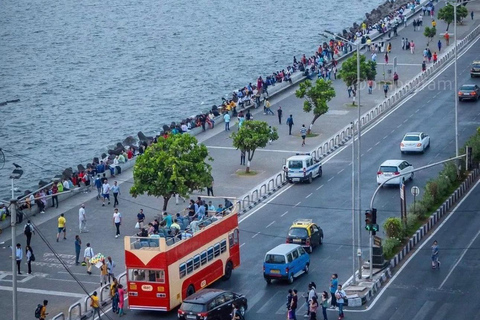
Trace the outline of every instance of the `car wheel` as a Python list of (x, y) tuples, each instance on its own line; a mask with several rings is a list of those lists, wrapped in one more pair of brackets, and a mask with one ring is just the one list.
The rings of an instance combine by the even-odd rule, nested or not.
[(414, 173), (411, 173), (411, 175), (409, 179), (411, 181), (412, 181), (414, 177)]
[(313, 178), (311, 173), (308, 179), (308, 183), (311, 184), (313, 182)]
[(405, 151), (401, 151), (401, 154), (405, 154)]
[(460, 98), (459, 97), (459, 101), (462, 102), (464, 100)]
[(195, 289), (193, 285), (189, 285), (188, 289), (187, 287), (186, 295), (187, 297), (193, 295), (195, 293)]
[(293, 273), (291, 273), (288, 278), (288, 283), (291, 284), (294, 282), (294, 278)]
[(322, 169), (320, 169), (319, 172), (318, 177), (322, 177), (323, 171), (322, 173)]
[(307, 252), (309, 253), (312, 253), (313, 251), (313, 247), (311, 245), (307, 248)]
[(223, 276), (223, 280), (227, 280), (230, 279), (231, 275), (232, 275), (233, 265), (231, 261), (228, 261), (225, 267), (225, 275)]
[(271, 278), (265, 278), (265, 280), (267, 284), (271, 284), (271, 280), (272, 282)]
[(240, 305), (239, 311), (243, 318), (245, 318), (246, 308), (246, 306), (242, 305), (241, 307)]
[(306, 264), (306, 265), (304, 269), (305, 274), (308, 274), (309, 270), (309, 264)]
[(321, 236), (319, 241), (319, 245), (321, 245), (323, 242), (323, 236)]

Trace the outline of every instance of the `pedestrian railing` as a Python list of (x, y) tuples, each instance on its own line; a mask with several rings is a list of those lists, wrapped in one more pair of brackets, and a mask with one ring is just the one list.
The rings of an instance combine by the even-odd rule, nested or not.
[(77, 302), (77, 303), (71, 305), (68, 310), (68, 320), (69, 320), (73, 319), (72, 314), (75, 309), (78, 309), (78, 315), (81, 316), (82, 314), (81, 302)]
[(60, 319), (65, 320), (65, 317), (62, 311), (61, 313), (60, 313), (54, 317), (53, 316), (52, 320), (56, 320)]

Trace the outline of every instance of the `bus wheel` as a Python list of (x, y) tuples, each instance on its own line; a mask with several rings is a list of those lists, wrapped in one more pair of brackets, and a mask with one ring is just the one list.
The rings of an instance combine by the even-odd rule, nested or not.
[(193, 285), (190, 285), (187, 289), (186, 295), (188, 296), (186, 297), (193, 295), (195, 293), (195, 289)]
[(230, 279), (231, 275), (232, 275), (233, 265), (231, 261), (228, 261), (226, 264), (225, 269), (225, 273), (223, 277), (223, 280), (227, 280)]

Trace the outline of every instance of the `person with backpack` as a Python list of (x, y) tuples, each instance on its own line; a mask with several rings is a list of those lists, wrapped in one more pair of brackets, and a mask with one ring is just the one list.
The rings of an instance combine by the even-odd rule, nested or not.
[(35, 261), (35, 256), (34, 256), (32, 248), (31, 249), (30, 245), (27, 245), (26, 248), (26, 258), (27, 260), (28, 272), (26, 273), (30, 274), (32, 273), (31, 266), (31, 262)]
[(343, 306), (347, 297), (345, 292), (342, 287), (343, 286), (339, 284), (335, 293), (335, 296), (337, 301), (339, 316), (339, 320), (343, 319), (344, 317)]
[(45, 311), (47, 310), (48, 300), (44, 300), (43, 302), (43, 306), (42, 304), (38, 304), (36, 309), (35, 312), (35, 318), (42, 320), (46, 320), (46, 316), (49, 314)]
[(28, 220), (26, 225), (24, 227), (24, 233), (27, 239), (26, 241), (26, 245), (29, 246), (30, 246), (31, 240), (32, 235), (34, 234), (34, 230), (33, 225), (32, 225), (30, 220)]

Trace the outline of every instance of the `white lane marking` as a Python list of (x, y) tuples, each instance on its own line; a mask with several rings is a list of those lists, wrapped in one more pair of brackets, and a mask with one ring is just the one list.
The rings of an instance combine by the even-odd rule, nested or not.
[(437, 153), (434, 158), (436, 158), (440, 156), (440, 153)]
[(244, 246), (246, 244), (244, 243), (243, 242), (240, 246), (240, 248)]
[(368, 311), (375, 306), (375, 305), (379, 300), (383, 294), (401, 273), (411, 261), (418, 253), (422, 251), (423, 247), (428, 244), (429, 245), (431, 244), (431, 240), (442, 228), (449, 220), (451, 218), (456, 214), (457, 210), (476, 188), (480, 183), (480, 179), (458, 204), (450, 214), (436, 229), (417, 249), (413, 251), (413, 253), (405, 263), (401, 267), (399, 270), (382, 289), (380, 292), (370, 305), (364, 310), (350, 310), (350, 312), (364, 312)]
[(338, 174), (342, 173), (345, 169), (341, 169), (337, 174)]
[(393, 133), (395, 132), (395, 129), (394, 129), (390, 132)]
[[(37, 294), (48, 295), (59, 296), (76, 298), (80, 299), (85, 297), (86, 295), (85, 293), (81, 294), (82, 293), (72, 293), (60, 291), (42, 290), (38, 289), (26, 288), (20, 288), (22, 287), (18, 288), (17, 289), (18, 292), (31, 293)], [(12, 292), (12, 287), (2, 286), (0, 286), (0, 290), (8, 291)]]
[(367, 152), (370, 152), (372, 149), (372, 147), (368, 149)]
[(329, 182), (334, 179), (334, 176), (332, 176), (329, 180), (328, 178), (328, 182)]
[(387, 135), (383, 137), (383, 141), (384, 140), (389, 136)]
[(260, 232), (257, 232), (256, 234), (252, 236), (252, 239), (256, 237), (256, 236), (260, 234)]
[(472, 245), (473, 243), (477, 238), (480, 234), (480, 229), (475, 236), (470, 242), (467, 247), (468, 248), (465, 248), (462, 254), (458, 260), (451, 269), (444, 280), (438, 288), (438, 289), (442, 289), (443, 286), (446, 282), (454, 270), (463, 258), (465, 255), (467, 251)]
[(373, 146), (376, 146), (380, 144), (380, 141), (379, 141)]
[(296, 207), (302, 203), (300, 202), (298, 202), (298, 203), (293, 206)]
[(273, 221), (264, 228), (268, 228), (269, 227), (275, 223), (275, 221)]
[(281, 215), (281, 217), (285, 216), (288, 212), (287, 210), (286, 212)]
[(310, 194), (305, 197), (305, 198), (309, 198), (313, 193), (310, 193)]
[(243, 222), (245, 220), (254, 214), (273, 201), (282, 194), (294, 186), (291, 184), (284, 189), (279, 192), (275, 195), (268, 201), (263, 204), (256, 209), (239, 220), (239, 223)]
[(320, 185), (322, 186), (319, 186), (316, 190), (322, 189), (321, 188), (325, 185)]
[(403, 125), (400, 124), (396, 127), (399, 128)]
[(402, 122), (405, 123), (406, 123), (410, 120), (406, 119)]

